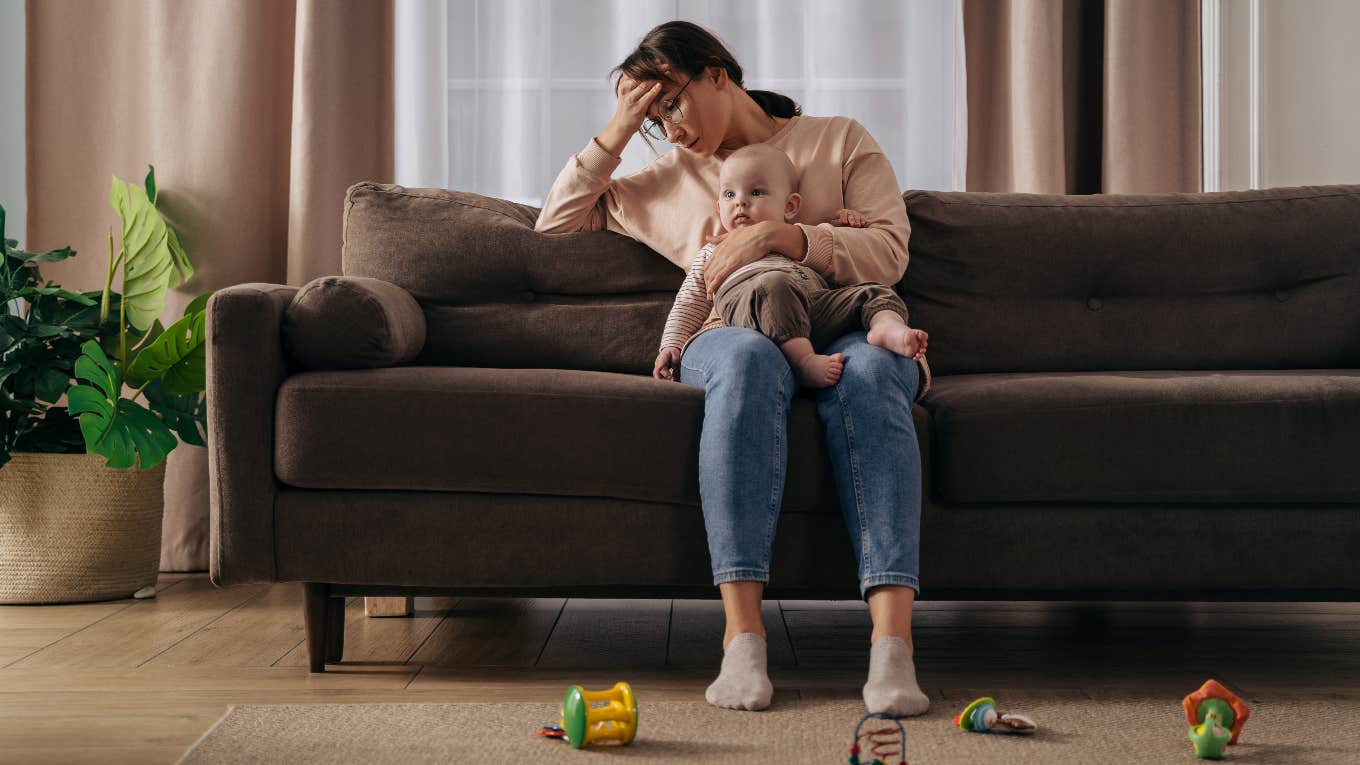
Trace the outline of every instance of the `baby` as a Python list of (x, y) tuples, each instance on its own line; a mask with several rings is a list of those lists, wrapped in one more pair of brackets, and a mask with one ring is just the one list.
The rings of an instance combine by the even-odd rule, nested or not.
[[(843, 354), (824, 355), (816, 352), (844, 334), (861, 328), (867, 331), (867, 342), (920, 361), (926, 349), (928, 333), (908, 326), (906, 305), (891, 287), (871, 282), (831, 288), (818, 273), (776, 253), (741, 267), (726, 278), (710, 302), (703, 271), (715, 245), (708, 244), (697, 254), (679, 291), (667, 321), (653, 371), (654, 377), (674, 380), (684, 348), (707, 317), (716, 314), (726, 325), (758, 330), (778, 344), (801, 382), (810, 388), (823, 388), (835, 384), (843, 371)], [(751, 144), (732, 153), (721, 166), (718, 211), (726, 232), (767, 220), (793, 222), (801, 204), (795, 167), (785, 153), (767, 144)], [(831, 222), (835, 226), (864, 227), (866, 222), (860, 213), (842, 208)]]

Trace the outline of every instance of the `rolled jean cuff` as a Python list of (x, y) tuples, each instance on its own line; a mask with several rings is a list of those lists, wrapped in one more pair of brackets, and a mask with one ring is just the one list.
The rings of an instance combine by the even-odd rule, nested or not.
[(919, 595), (920, 589), (918, 577), (910, 574), (884, 573), (867, 576), (861, 583), (861, 598), (867, 601), (867, 591), (872, 587), (887, 584), (908, 586)]
[(768, 570), (753, 568), (733, 568), (714, 573), (714, 585), (716, 586), (722, 583), (736, 581), (757, 581), (768, 583), (769, 579)]

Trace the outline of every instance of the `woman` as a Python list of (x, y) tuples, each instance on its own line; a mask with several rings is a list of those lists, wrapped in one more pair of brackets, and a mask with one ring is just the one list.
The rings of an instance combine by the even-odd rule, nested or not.
[[(633, 237), (685, 268), (704, 243), (718, 242), (706, 268), (712, 292), (735, 270), (774, 251), (811, 268), (835, 284), (898, 283), (906, 269), (909, 225), (894, 171), (871, 136), (856, 121), (843, 117), (806, 117), (787, 96), (742, 87), (742, 69), (718, 39), (698, 25), (675, 20), (654, 28), (618, 68), (617, 111), (605, 130), (568, 161), (548, 194), (535, 229), (543, 233), (607, 229)], [(726, 617), (723, 668), (705, 695), (711, 704), (734, 709), (764, 709), (772, 697), (760, 605), (783, 491), (787, 414), (797, 383), (780, 348), (756, 330), (719, 326), (696, 335), (682, 356), (680, 382), (705, 389), (705, 413), (700, 448), (699, 482), (715, 583), (720, 589)], [(869, 675), (863, 693), (868, 710), (904, 716), (925, 713), (930, 703), (917, 686), (912, 658), (911, 612), (918, 589), (921, 463), (910, 407), (923, 386), (918, 363), (868, 343), (862, 330), (840, 337), (823, 352), (845, 354), (841, 380), (816, 392), (843, 512), (858, 561), (861, 590), (873, 619)], [(740, 147), (764, 141), (787, 153), (800, 173), (801, 220), (829, 220), (840, 207), (861, 211), (870, 223), (864, 229), (766, 221), (724, 234), (713, 203), (721, 160)], [(633, 175), (611, 180), (626, 144), (638, 130), (679, 147)]]

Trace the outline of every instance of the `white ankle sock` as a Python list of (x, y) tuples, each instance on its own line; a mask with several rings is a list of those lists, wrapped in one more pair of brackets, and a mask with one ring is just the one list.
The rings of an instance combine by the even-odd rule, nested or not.
[(870, 713), (882, 712), (901, 717), (922, 714), (929, 709), (929, 699), (919, 688), (916, 680), (913, 659), (913, 647), (900, 637), (884, 636), (872, 642), (868, 680), (862, 691), (867, 708)]
[(733, 709), (760, 710), (769, 706), (773, 688), (767, 674), (767, 644), (764, 638), (754, 633), (741, 633), (733, 637), (725, 648), (720, 675), (706, 690), (706, 701), (716, 706)]

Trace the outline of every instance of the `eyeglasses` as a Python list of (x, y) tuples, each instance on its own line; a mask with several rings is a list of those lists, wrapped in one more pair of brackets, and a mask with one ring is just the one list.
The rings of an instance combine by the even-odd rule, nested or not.
[[(673, 96), (668, 100), (671, 105), (668, 109), (663, 105), (662, 119), (673, 124), (683, 120), (683, 113), (680, 107), (680, 96), (694, 78), (690, 77), (683, 87)], [(661, 118), (649, 118), (643, 123), (642, 131), (651, 138), (665, 141), (667, 137), (665, 128)]]

